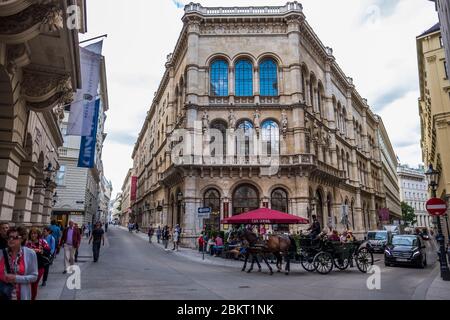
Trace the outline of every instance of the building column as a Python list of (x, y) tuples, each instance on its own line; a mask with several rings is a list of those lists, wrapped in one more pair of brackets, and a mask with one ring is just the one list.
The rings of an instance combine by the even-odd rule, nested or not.
[(13, 143), (1, 142), (0, 145), (0, 221), (13, 222), (13, 213), (17, 187), (17, 182), (19, 174), (19, 169), (21, 161), (27, 156), (19, 145)]
[(364, 224), (363, 223), (364, 215), (362, 211), (362, 207), (361, 194), (359, 190), (358, 190), (356, 194), (356, 198), (354, 210), (355, 226), (355, 231), (358, 233), (364, 233), (365, 231), (363, 226)]
[(26, 226), (31, 226), (31, 215), (33, 200), (33, 188), (35, 185), (36, 172), (35, 163), (27, 161), (22, 163), (19, 172), (18, 182), (14, 206), (13, 217), (13, 221), (18, 224)]
[(43, 216), (45, 197), (45, 193), (46, 193), (45, 189), (35, 189), (33, 197), (32, 207), (31, 218), (31, 223), (35, 226), (41, 226), (43, 221), (42, 222)]
[(42, 216), (42, 224), (45, 225), (49, 225), (52, 219), (51, 218), (52, 211), (53, 205), (53, 198), (54, 192), (56, 185), (49, 187), (45, 191), (43, 207)]

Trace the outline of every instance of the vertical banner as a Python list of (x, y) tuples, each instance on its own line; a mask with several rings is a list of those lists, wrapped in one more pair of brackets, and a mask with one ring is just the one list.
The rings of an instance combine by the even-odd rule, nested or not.
[(131, 185), (131, 191), (130, 200), (132, 201), (136, 201), (137, 197), (137, 183), (138, 179), (137, 176), (132, 176)]
[(90, 130), (90, 134), (82, 137), (81, 141), (79, 157), (78, 162), (78, 167), (83, 168), (93, 168), (95, 163), (95, 157), (97, 137), (97, 131), (99, 118), (100, 100), (98, 99), (95, 104), (95, 109), (92, 121)]
[(389, 222), (390, 220), (390, 213), (389, 209), (385, 208), (383, 208), (379, 210), (379, 217), (381, 222)]
[(81, 72), (82, 74), (82, 88), (75, 93), (74, 103), (72, 103), (68, 122), (67, 135), (80, 136), (89, 136), (95, 110), (96, 97), (97, 97), (100, 80), (100, 68), (102, 56), (85, 48), (80, 47)]

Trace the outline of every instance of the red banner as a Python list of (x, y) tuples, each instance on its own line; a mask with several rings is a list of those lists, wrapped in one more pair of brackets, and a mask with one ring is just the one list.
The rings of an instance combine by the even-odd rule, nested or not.
[(137, 184), (138, 178), (136, 176), (132, 176), (131, 179), (131, 187), (130, 200), (132, 201), (136, 201), (137, 197)]
[(379, 210), (379, 213), (380, 221), (385, 222), (391, 221), (390, 220), (390, 213), (389, 209), (385, 208), (383, 208)]

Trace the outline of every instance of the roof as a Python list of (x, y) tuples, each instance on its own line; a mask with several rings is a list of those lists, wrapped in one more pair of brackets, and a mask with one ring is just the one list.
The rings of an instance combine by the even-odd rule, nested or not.
[(437, 23), (429, 29), (417, 37), (422, 37), (429, 34), (439, 31), (440, 31), (440, 22)]

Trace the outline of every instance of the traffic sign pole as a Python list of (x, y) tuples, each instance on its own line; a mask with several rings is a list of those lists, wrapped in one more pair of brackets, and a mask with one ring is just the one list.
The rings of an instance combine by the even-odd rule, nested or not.
[(441, 276), (444, 281), (450, 281), (450, 272), (447, 261), (447, 256), (445, 248), (445, 237), (443, 236), (441, 222), (441, 216), (446, 214), (447, 210), (447, 205), (445, 201), (441, 199), (436, 198), (436, 192), (433, 188), (433, 195), (435, 198), (429, 200), (426, 205), (427, 210), (431, 215), (436, 217), (437, 221), (438, 233), (436, 240), (439, 244), (440, 250), (440, 264)]

